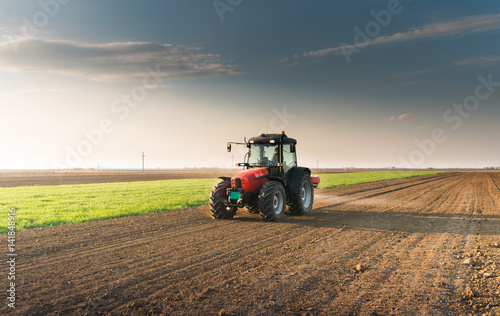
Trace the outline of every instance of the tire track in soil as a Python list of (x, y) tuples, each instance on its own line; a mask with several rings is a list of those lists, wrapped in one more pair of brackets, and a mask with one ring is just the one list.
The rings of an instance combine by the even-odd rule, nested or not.
[[(217, 256), (212, 253), (204, 251), (203, 255), (204, 257), (208, 257), (208, 259), (205, 259), (205, 262), (203, 262), (198, 258), (197, 257), (195, 261), (197, 266), (207, 262), (212, 261), (222, 260), (222, 256), (218, 255)], [(186, 266), (188, 267), (183, 267), (183, 269), (194, 269), (194, 267), (192, 266)], [(155, 271), (157, 271), (157, 266), (153, 265), (151, 268)], [(131, 266), (129, 264), (128, 268), (132, 270), (137, 267)], [(246, 250), (244, 246), (243, 248), (239, 249), (236, 249), (236, 251)], [(252, 253), (253, 249), (249, 250), (251, 251), (247, 251), (248, 253)], [(60, 260), (60, 258), (54, 258), (55, 261)], [(254, 248), (256, 248), (260, 247), (259, 245), (255, 245)], [(170, 270), (170, 273), (175, 272), (175, 268), (174, 270)], [(265, 243), (266, 240), (261, 241)], [(161, 261), (157, 261), (160, 262), (161, 264)], [(232, 225), (235, 226), (237, 225)]]
[[(464, 206), (468, 214), (466, 223), (470, 233), (467, 237), (465, 245), (457, 259), (461, 260), (465, 258), (468, 260), (473, 260), (474, 264), (465, 266), (468, 273), (466, 281), (467, 287), (473, 291), (474, 295), (463, 295), (460, 302), (468, 307), (472, 314), (483, 315), (500, 315), (500, 270), (497, 263), (500, 262), (500, 248), (498, 244), (500, 233), (500, 218), (498, 215), (498, 207), (499, 197), (498, 186), (493, 179), (493, 177), (498, 177), (498, 173), (492, 173), (482, 179), (476, 179), (477, 182), (475, 190), (471, 190), (468, 194), (477, 198)], [(492, 277), (485, 277), (486, 272), (494, 276)], [(479, 187), (477, 184), (487, 184)], [(482, 189), (483, 193), (478, 189)]]
[[(389, 292), (380, 298), (375, 306), (383, 306), (381, 302), (394, 301), (396, 309), (389, 311), (407, 314), (416, 313), (407, 307), (415, 305), (410, 302), (419, 302), (420, 308), (419, 313), (425, 315), (438, 315), (450, 313), (449, 305), (443, 303), (442, 298), (447, 296), (455, 290), (450, 289), (450, 283), (460, 278), (454, 272), (456, 267), (450, 268), (451, 254), (445, 250), (455, 246), (462, 237), (453, 235), (459, 224), (456, 220), (452, 222), (447, 221), (445, 227), (439, 228), (444, 232), (438, 236), (428, 235), (420, 232), (414, 235), (421, 236), (420, 240), (409, 249), (399, 247), (395, 257), (400, 258), (400, 266), (394, 274), (389, 277), (389, 283), (396, 285), (397, 292), (402, 293), (401, 297), (394, 297), (392, 292), (382, 288), (382, 292)], [(437, 206), (434, 212), (440, 214), (444, 210), (452, 206), (456, 197), (460, 195), (464, 188), (442, 201), (436, 198), (433, 204)], [(415, 269), (415, 265), (420, 267), (415, 270), (424, 272), (409, 274), (403, 272)], [(428, 224), (435, 225), (431, 218)]]
[(441, 180), (446, 178), (448, 177), (444, 177), (444, 178), (431, 179), (429, 180), (423, 181), (413, 184), (407, 185), (403, 185), (399, 187), (393, 189), (375, 193), (352, 200), (351, 200), (337, 204), (336, 206), (341, 206), (345, 204), (343, 203), (347, 204), (377, 197), (383, 195), (392, 193), (414, 187), (422, 185)]
[[(397, 270), (392, 266), (383, 268), (383, 271), (378, 271), (378, 278), (374, 280), (360, 279), (350, 285), (354, 290), (349, 290), (342, 295), (340, 295), (335, 301), (348, 301), (352, 305), (352, 300), (360, 301), (365, 300), (370, 301), (371, 299), (366, 297), (366, 290), (362, 290), (360, 293), (360, 289), (366, 289), (366, 284), (372, 285), (375, 284), (383, 284), (382, 280), (388, 277), (391, 273)], [(425, 236), (421, 236), (413, 240), (412, 239), (412, 244), (418, 244)], [(385, 257), (386, 256), (391, 256), (395, 258), (400, 257), (390, 253), (392, 252), (382, 251)], [(365, 259), (360, 262), (367, 262), (371, 265), (373, 265), (374, 258), (369, 260)], [(348, 310), (344, 310), (344, 314), (355, 313), (357, 312), (352, 310), (346, 309)], [(338, 312), (343, 309), (336, 306), (330, 310)], [(356, 263), (351, 263), (350, 266), (354, 267)], [(371, 291), (375, 291), (375, 290), (372, 286)], [(401, 243), (399, 246), (403, 245), (405, 243)], [(381, 251), (379, 250), (376, 252), (380, 253)], [(398, 243), (402, 241), (399, 239)], [(360, 284), (365, 284), (364, 286)], [(369, 315), (371, 313), (366, 313)], [(376, 291), (378, 292), (378, 288)]]
[[(322, 198), (317, 204), (317, 208), (321, 208), (325, 206), (325, 203), (329, 207), (337, 207), (355, 202), (360, 202), (364, 200), (369, 199), (399, 191), (405, 189), (416, 187), (420, 185), (425, 184), (432, 183), (432, 186), (428, 185), (426, 190), (433, 190), (434, 186), (436, 186), (438, 181), (445, 179), (446, 178), (435, 177), (437, 178), (429, 180), (428, 178), (418, 180), (418, 183), (414, 183), (409, 185), (399, 183), (392, 185), (385, 185), (381, 187), (375, 188), (371, 191), (369, 195), (362, 195), (358, 197), (345, 198), (345, 197), (339, 199), (337, 194), (333, 197)], [(378, 207), (373, 203), (372, 199), (369, 204), (373, 208)], [(406, 191), (402, 194), (408, 194), (414, 191), (413, 189)], [(381, 190), (389, 187), (393, 187), (396, 186), (398, 187), (388, 190)], [(326, 203), (326, 201), (337, 201), (336, 203), (330, 204)], [(385, 200), (380, 202), (380, 204), (383, 205), (389, 201)], [(346, 195), (354, 195), (359, 192), (353, 192)], [(445, 181), (442, 183), (446, 184), (450, 181)], [(367, 192), (367, 190), (365, 189), (360, 192)], [(424, 194), (425, 192), (420, 192), (419, 190), (420, 194)], [(416, 198), (420, 195), (417, 195), (413, 198)], [(339, 196), (345, 196), (345, 194)]]
[[(208, 259), (199, 258), (195, 258), (198, 265), (204, 262), (201, 260), (208, 261), (213, 261), (220, 260), (221, 256), (216, 254), (216, 252), (210, 252), (208, 251), (203, 253), (202, 257), (207, 257)], [(132, 270), (139, 267), (138, 266), (142, 263), (142, 259), (131, 259), (127, 261), (120, 260), (123, 266), (124, 264), (128, 268)], [(163, 260), (156, 260), (156, 264), (149, 267), (157, 271), (161, 267)], [(157, 255), (148, 258), (148, 262), (149, 261), (155, 262), (155, 259), (167, 259), (161, 255)], [(51, 259), (49, 265), (60, 260), (65, 257), (64, 254)], [(136, 248), (142, 248), (145, 243), (142, 237), (141, 241), (137, 243)], [(127, 247), (121, 247), (115, 252), (120, 253), (122, 249)], [(73, 262), (73, 258), (64, 259), (67, 261)], [(105, 248), (112, 248), (113, 245), (110, 246)], [(89, 255), (85, 253), (80, 256)], [(185, 267), (181, 267), (178, 269), (185, 269)], [(171, 272), (175, 272), (175, 268), (174, 270), (170, 270)], [(86, 275), (84, 274), (80, 277), (85, 277)], [(152, 237), (148, 237), (147, 239), (152, 239)]]
[[(383, 184), (376, 189), (381, 189), (389, 187), (396, 186), (402, 184), (397, 182), (402, 182), (405, 184), (410, 184), (414, 182), (420, 182), (424, 181), (428, 179), (436, 180), (445, 179), (449, 177), (453, 177), (458, 175), (455, 173), (448, 173), (443, 175), (442, 174), (436, 175), (425, 176), (421, 176), (413, 178), (405, 178), (399, 179), (382, 181), (373, 183), (374, 184)], [(376, 188), (372, 188), (364, 189), (346, 193), (340, 194), (337, 196), (343, 196), (366, 192), (367, 191), (372, 191)], [(386, 181), (390, 181), (391, 182), (395, 181), (396, 183), (390, 184), (385, 184)], [(346, 189), (353, 187), (351, 186), (345, 186)], [(370, 184), (369, 182), (364, 184)]]
[[(499, 194), (491, 195), (498, 174), (465, 172), (414, 179), (321, 190), (312, 217), (286, 217), (282, 223), (264, 223), (241, 209), (235, 221), (213, 221), (206, 207), (126, 218), (43, 229), (19, 233), (18, 243), (23, 252), (19, 266), (20, 286), (18, 314), (64, 314), (75, 315), (107, 313), (136, 315), (147, 314), (197, 315), (216, 314), (223, 310), (227, 313), (251, 315), (272, 314), (350, 314), (369, 315), (376, 313), (402, 315), (411, 314), (420, 315), (473, 314), (477, 311), (459, 299), (472, 272), (454, 257), (471, 250), (483, 240), (482, 232), (490, 232), (490, 238), (498, 238), (498, 210)], [(352, 269), (361, 262), (369, 268), (360, 274)], [(491, 222), (480, 224), (474, 219), (489, 216)], [(57, 239), (62, 233), (66, 238)]]

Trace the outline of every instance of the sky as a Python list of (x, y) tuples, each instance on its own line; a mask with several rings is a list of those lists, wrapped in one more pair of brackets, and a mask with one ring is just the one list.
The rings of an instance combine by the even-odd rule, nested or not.
[(289, 137), (297, 138), (298, 165), (325, 168), (378, 168), (393, 167), (416, 168), (479, 168), (500, 166), (500, 2), (493, 0), (466, 1), (386, 0), (332, 1), (267, 1), (231, 0), (197, 1), (66, 0), (10, 1), (0, 0), (0, 169), (131, 168), (141, 169), (144, 152), (146, 169), (206, 167), (230, 168), (233, 162), (243, 161), (244, 149), (233, 147), (233, 153), (226, 153), (226, 142), (284, 130)]

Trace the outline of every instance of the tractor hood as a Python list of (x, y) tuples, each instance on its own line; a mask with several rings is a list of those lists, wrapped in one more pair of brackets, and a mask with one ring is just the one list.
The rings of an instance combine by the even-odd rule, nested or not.
[(242, 188), (247, 192), (258, 192), (260, 189), (268, 180), (266, 177), (255, 180), (255, 178), (263, 176), (268, 175), (268, 171), (267, 168), (253, 168), (245, 170), (238, 173), (232, 177), (231, 182), (231, 186), (234, 187), (235, 185), (235, 178), (241, 178)]

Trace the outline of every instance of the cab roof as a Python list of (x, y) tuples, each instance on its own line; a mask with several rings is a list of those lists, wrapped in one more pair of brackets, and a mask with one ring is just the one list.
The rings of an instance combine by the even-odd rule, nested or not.
[(277, 144), (283, 143), (284, 144), (296, 144), (297, 142), (295, 139), (287, 137), (284, 133), (282, 137), (282, 135), (280, 134), (261, 134), (261, 135), (254, 137), (250, 138), (248, 142), (250, 143), (259, 144), (268, 144), (272, 143)]

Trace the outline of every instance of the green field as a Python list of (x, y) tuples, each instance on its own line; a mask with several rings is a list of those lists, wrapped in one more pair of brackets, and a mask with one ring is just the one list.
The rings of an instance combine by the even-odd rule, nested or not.
[(416, 176), (431, 175), (445, 172), (441, 171), (375, 171), (373, 172), (345, 173), (324, 174), (320, 175), (321, 180), (320, 184), (320, 188), (329, 188), (339, 186), (351, 185), (365, 183), (375, 182), (380, 181), (397, 179), (402, 178), (407, 178)]
[[(2, 213), (0, 220), (0, 233), (7, 233), (8, 210), (12, 208), (16, 209), (16, 230), (22, 230), (32, 228), (53, 226), (97, 220), (165, 211), (201, 205), (208, 203), (209, 192), (217, 179), (188, 179), (184, 180), (173, 180), (115, 183), (48, 186), (31, 186), (8, 188), (0, 188), (0, 209)], [(369, 172), (334, 174), (322, 174), (320, 187), (324, 188), (393, 179), (413, 176), (434, 174), (437, 172), (399, 172)]]
[(10, 208), (16, 208), (16, 230), (31, 228), (52, 226), (142, 214), (159, 212), (206, 204), (212, 186), (216, 183), (218, 179), (187, 179), (185, 180), (173, 180), (95, 184), (44, 186), (31, 186), (8, 188), (0, 188), (0, 208), (2, 212), (0, 223), (0, 233), (7, 233), (7, 213)]

